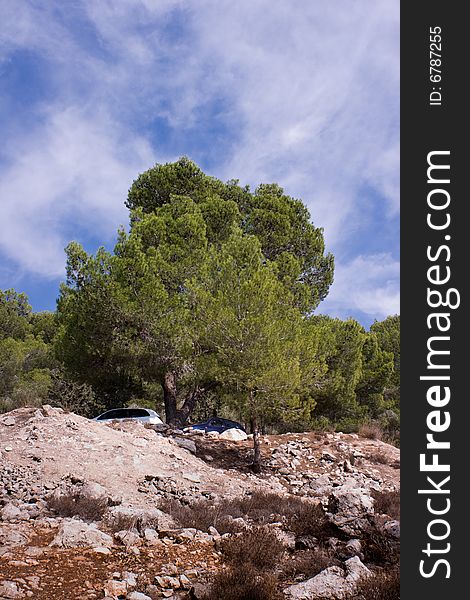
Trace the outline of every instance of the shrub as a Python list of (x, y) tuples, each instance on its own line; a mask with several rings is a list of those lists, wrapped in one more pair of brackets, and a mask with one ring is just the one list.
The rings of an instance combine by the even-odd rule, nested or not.
[(367, 459), (372, 462), (379, 464), (389, 464), (389, 460), (387, 456), (382, 452), (379, 451), (368, 454)]
[(112, 533), (116, 533), (120, 531), (129, 531), (135, 529), (139, 530), (139, 521), (138, 517), (128, 514), (118, 513), (111, 518), (106, 518), (106, 527), (108, 531)]
[(339, 537), (340, 534), (335, 526), (328, 521), (321, 505), (316, 503), (302, 501), (299, 505), (296, 512), (289, 517), (288, 522), (288, 528), (298, 536), (314, 536), (319, 542), (323, 542), (333, 536)]
[(335, 423), (335, 431), (339, 432), (340, 431), (344, 433), (357, 433), (362, 426), (363, 420), (359, 417), (346, 417)]
[(242, 531), (243, 527), (233, 521), (225, 510), (225, 505), (214, 505), (206, 500), (201, 500), (189, 505), (184, 505), (174, 499), (166, 499), (159, 503), (160, 510), (172, 516), (175, 521), (182, 527), (187, 528), (194, 528), (203, 531), (208, 531), (209, 527), (215, 527), (219, 533), (236, 533)]
[(383, 566), (388, 565), (394, 565), (398, 563), (400, 554), (399, 546), (399, 542), (388, 535), (383, 531), (379, 530), (376, 526), (372, 525), (363, 532), (362, 547), (364, 555), (366, 561), (374, 564)]
[(381, 440), (384, 438), (384, 432), (380, 424), (376, 422), (371, 421), (360, 426), (358, 432), (360, 436), (370, 439), (374, 439)]
[(316, 549), (298, 551), (287, 559), (282, 566), (282, 572), (283, 576), (289, 579), (296, 577), (297, 575), (301, 575), (306, 579), (313, 577), (328, 567), (342, 564), (338, 560), (333, 557), (332, 554), (323, 548), (314, 548)]
[(254, 492), (252, 495), (225, 501), (223, 507), (226, 513), (234, 517), (247, 517), (258, 524), (270, 523), (273, 519), (278, 520), (279, 517), (289, 517), (295, 514), (303, 503), (302, 500), (294, 496), (285, 496), (273, 493), (259, 492)]
[(320, 431), (324, 432), (327, 431), (332, 432), (335, 428), (327, 416), (321, 415), (320, 416), (313, 418), (311, 422), (311, 429), (315, 431)]
[(72, 517), (77, 516), (86, 521), (98, 521), (103, 517), (107, 509), (107, 502), (106, 498), (101, 498), (91, 497), (87, 495), (80, 494), (80, 492), (70, 491), (61, 495), (53, 494), (47, 499), (48, 508), (61, 517)]
[(284, 548), (281, 542), (273, 531), (267, 528), (261, 527), (255, 527), (237, 536), (232, 537), (224, 541), (221, 548), (224, 558), (224, 562), (235, 567), (244, 567), (247, 563), (258, 570), (272, 569), (284, 552)]
[(209, 593), (204, 596), (202, 600), (283, 600), (284, 596), (278, 589), (278, 581), (274, 575), (266, 573), (259, 573), (252, 566), (246, 565), (242, 569), (238, 568), (233, 569), (231, 568), (221, 571), (215, 575)]
[(313, 515), (316, 519), (321, 518), (325, 519), (322, 509), (318, 509), (313, 504), (292, 495), (281, 495), (273, 493), (255, 492), (251, 495), (222, 501), (214, 506), (210, 501), (202, 500), (189, 505), (184, 505), (173, 499), (162, 500), (159, 505), (160, 509), (170, 515), (183, 527), (192, 527), (206, 532), (210, 526), (214, 526), (220, 533), (235, 533), (240, 531), (244, 528), (232, 521), (237, 518), (247, 518), (256, 525), (263, 525), (283, 517), (290, 527), (291, 520), (308, 519)]
[(384, 570), (377, 572), (372, 576), (360, 582), (357, 588), (355, 598), (358, 600), (400, 600), (400, 580), (398, 566), (388, 571)]
[(398, 413), (392, 410), (387, 410), (380, 415), (379, 422), (386, 435), (385, 441), (394, 445), (399, 446), (400, 440), (400, 418)]
[(374, 509), (376, 513), (388, 515), (395, 519), (400, 520), (400, 492), (396, 490), (391, 491), (373, 491), (372, 495), (374, 499)]
[(80, 384), (58, 370), (54, 370), (52, 377), (52, 384), (49, 392), (48, 401), (53, 405), (86, 417), (94, 417), (105, 409), (105, 406), (96, 399), (94, 391), (88, 384), (84, 383)]

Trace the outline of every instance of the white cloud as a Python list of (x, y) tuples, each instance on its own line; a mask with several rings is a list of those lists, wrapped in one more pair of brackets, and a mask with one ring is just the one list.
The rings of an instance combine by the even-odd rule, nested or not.
[(325, 227), (328, 241), (339, 249), (346, 229), (357, 221), (361, 208), (359, 190), (366, 182), (383, 195), (390, 210), (396, 211), (398, 199), (398, 5), (394, 2), (318, 2), (304, 3), (301, 10), (293, 11), (290, 2), (262, 2), (245, 3), (241, 12), (238, 4), (210, 3), (213, 10), (209, 15), (203, 13), (200, 17), (200, 55), (215, 57), (215, 72), (237, 100), (236, 118), (241, 134), (232, 156), (226, 160), (222, 170), (227, 177), (236, 176), (253, 183), (268, 180), (279, 180), (292, 194), (300, 196), (309, 204), (316, 222)]
[(148, 144), (137, 136), (127, 139), (128, 132), (122, 132), (116, 124), (97, 114), (87, 115), (79, 109), (67, 109), (46, 115), (45, 123), (10, 147), (11, 166), (3, 172), (0, 182), (0, 248), (22, 268), (48, 277), (61, 276), (64, 270), (63, 248), (70, 239), (71, 230), (83, 230), (102, 235), (104, 241), (112, 236), (119, 224), (128, 222), (123, 200), (134, 177), (152, 161), (153, 154)]
[(399, 277), (399, 262), (394, 259), (387, 253), (364, 256), (360, 255), (348, 263), (338, 265), (335, 274), (335, 282), (327, 298), (319, 307), (319, 312), (346, 319), (358, 310), (371, 318), (381, 319), (400, 312)]

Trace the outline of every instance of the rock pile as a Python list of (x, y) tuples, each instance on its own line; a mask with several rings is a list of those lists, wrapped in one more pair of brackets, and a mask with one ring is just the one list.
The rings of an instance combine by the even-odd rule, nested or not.
[[(341, 434), (291, 434), (263, 437), (263, 452), (269, 468), (259, 476), (234, 467), (218, 468), (211, 444), (249, 452), (250, 440), (203, 436), (196, 437), (158, 432), (134, 422), (109, 426), (46, 406), (41, 409), (20, 409), (0, 418), (0, 599), (28, 598), (66, 600), (72, 596), (92, 600), (105, 597), (109, 600), (155, 600), (159, 598), (187, 599), (201, 597), (197, 590), (220, 568), (224, 538), (243, 534), (220, 534), (215, 527), (184, 527), (157, 507), (165, 499), (191, 507), (197, 500), (223, 507), (222, 499), (248, 497), (260, 491), (317, 503), (324, 507), (325, 517), (337, 536), (320, 541), (313, 536), (291, 532), (283, 520), (266, 520), (282, 544), (287, 557), (325, 547), (341, 563), (328, 566), (313, 577), (289, 581), (285, 588), (286, 600), (302, 600), (329, 597), (341, 600), (351, 595), (358, 581), (371, 573), (361, 532), (375, 519), (389, 540), (399, 540), (401, 524), (390, 516), (374, 514), (373, 490), (397, 489), (399, 451), (380, 442)], [(249, 528), (254, 524), (246, 515), (230, 517), (234, 532)], [(377, 462), (372, 459), (379, 451), (387, 459)]]

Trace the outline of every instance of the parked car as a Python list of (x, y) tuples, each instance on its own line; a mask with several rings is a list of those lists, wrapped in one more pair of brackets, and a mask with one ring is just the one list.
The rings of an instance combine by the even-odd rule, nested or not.
[(240, 423), (233, 421), (217, 417), (213, 417), (205, 421), (200, 423), (194, 424), (186, 428), (185, 427), (185, 431), (198, 430), (202, 430), (206, 432), (216, 432), (221, 433), (227, 430), (232, 428), (239, 429), (245, 431), (244, 427)]
[(130, 419), (139, 421), (143, 423), (156, 424), (164, 424), (158, 413), (150, 409), (144, 408), (118, 408), (116, 409), (112, 409), (105, 412), (94, 418), (93, 420), (101, 422), (108, 422), (118, 420), (126, 420)]

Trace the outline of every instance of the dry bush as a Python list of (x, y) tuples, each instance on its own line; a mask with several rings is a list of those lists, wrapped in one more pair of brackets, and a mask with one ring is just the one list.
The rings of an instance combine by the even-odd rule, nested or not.
[(47, 504), (49, 509), (59, 516), (64, 517), (78, 517), (85, 521), (98, 521), (102, 519), (107, 509), (107, 502), (106, 498), (98, 498), (85, 495), (75, 491), (70, 491), (60, 495), (52, 494), (47, 500)]
[(289, 524), (291, 520), (304, 516), (309, 519), (312, 515), (312, 509), (316, 514), (317, 508), (312, 508), (312, 504), (294, 496), (284, 496), (274, 493), (256, 492), (251, 495), (238, 498), (224, 500), (214, 506), (209, 500), (201, 500), (190, 505), (184, 505), (174, 499), (167, 499), (160, 502), (159, 508), (171, 516), (183, 527), (192, 527), (206, 532), (210, 526), (215, 527), (221, 534), (241, 532), (244, 528), (238, 524), (233, 522), (233, 519), (240, 518), (248, 519), (256, 525), (262, 525), (278, 520), (283, 517)]
[(372, 495), (374, 499), (374, 509), (376, 513), (388, 515), (397, 520), (400, 520), (400, 492), (395, 490), (393, 491), (386, 491), (382, 492), (373, 490)]
[(378, 451), (370, 453), (369, 453), (366, 458), (370, 461), (379, 464), (389, 464), (390, 460), (385, 453)]
[(390, 570), (383, 570), (364, 580), (358, 585), (355, 598), (358, 600), (400, 600), (400, 579), (398, 566)]
[(223, 504), (225, 514), (230, 514), (233, 518), (242, 517), (247, 517), (257, 524), (263, 524), (271, 522), (281, 517), (289, 518), (296, 514), (302, 507), (305, 503), (299, 498), (291, 495), (285, 496), (273, 493), (259, 492), (255, 492), (251, 495), (226, 501)]
[(282, 572), (283, 578), (291, 579), (299, 575), (306, 579), (313, 577), (328, 567), (341, 564), (332, 554), (323, 548), (318, 548), (298, 551), (288, 557), (282, 566)]
[(189, 505), (184, 505), (174, 499), (165, 499), (159, 503), (160, 510), (172, 516), (175, 521), (182, 527), (187, 528), (194, 528), (203, 531), (208, 531), (209, 527), (215, 527), (220, 534), (229, 533), (237, 533), (243, 530), (244, 528), (227, 516), (224, 505), (213, 505), (209, 500), (201, 500)]
[(247, 565), (242, 568), (229, 569), (218, 572), (213, 579), (209, 593), (204, 596), (202, 600), (283, 600), (284, 596), (278, 589), (278, 582), (274, 575), (266, 573), (259, 573), (252, 567)]
[(288, 520), (288, 527), (297, 537), (304, 536), (313, 536), (321, 543), (326, 541), (331, 537), (342, 537), (341, 534), (334, 525), (330, 523), (326, 517), (323, 509), (321, 505), (316, 503), (301, 501), (298, 506), (297, 512), (291, 515)]
[(255, 527), (238, 536), (234, 536), (224, 541), (221, 548), (224, 562), (235, 567), (244, 567), (250, 565), (258, 570), (272, 569), (284, 552), (284, 546), (273, 531), (264, 527)]
[(138, 517), (120, 513), (115, 514), (117, 515), (112, 515), (112, 517), (106, 519), (106, 527), (108, 531), (112, 533), (116, 533), (119, 531), (130, 531), (134, 529), (138, 529)]
[(281, 495), (273, 493), (256, 492), (251, 495), (224, 502), (223, 506), (225, 513), (235, 517), (247, 517), (257, 525), (263, 525), (283, 518), (286, 528), (299, 536), (304, 535), (311, 535), (323, 540), (338, 534), (337, 530), (327, 520), (323, 509), (319, 503), (314, 503), (292, 495)]
[(394, 565), (399, 562), (400, 552), (399, 542), (376, 527), (376, 526), (372, 525), (363, 532), (361, 543), (362, 543), (362, 548), (366, 562), (382, 566)]
[(114, 533), (121, 531), (130, 531), (138, 528), (138, 520), (135, 516), (119, 514), (109, 522), (109, 529)]
[(382, 440), (384, 437), (384, 432), (382, 428), (379, 423), (374, 422), (365, 423), (359, 427), (358, 434), (363, 437), (370, 439)]

